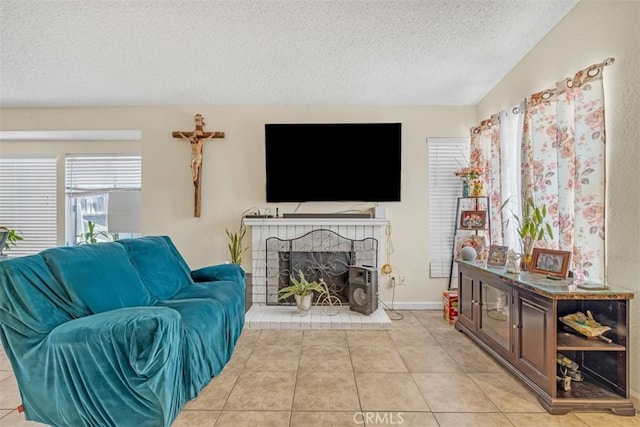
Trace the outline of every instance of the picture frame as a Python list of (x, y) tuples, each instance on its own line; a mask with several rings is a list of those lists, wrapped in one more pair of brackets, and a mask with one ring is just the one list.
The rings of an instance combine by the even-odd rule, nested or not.
[(456, 241), (456, 253), (455, 257), (457, 260), (461, 258), (460, 252), (464, 246), (470, 246), (474, 248), (477, 252), (477, 256), (476, 261), (480, 261), (485, 259), (486, 253), (485, 249), (486, 241), (484, 236), (472, 234), (462, 235), (457, 236)]
[(571, 258), (571, 251), (554, 250), (539, 248), (533, 248), (532, 258), (529, 271), (544, 274), (555, 277), (563, 278), (567, 278), (569, 265)]
[(486, 211), (478, 210), (466, 210), (461, 212), (460, 217), (460, 223), (459, 225), (461, 229), (476, 230), (481, 230), (486, 228)]
[(492, 245), (489, 249), (487, 260), (487, 267), (505, 267), (506, 263), (507, 254), (509, 247), (505, 246)]

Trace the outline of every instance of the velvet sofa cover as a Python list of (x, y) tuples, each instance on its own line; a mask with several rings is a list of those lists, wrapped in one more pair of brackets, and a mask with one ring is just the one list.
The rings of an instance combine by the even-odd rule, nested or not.
[(55, 426), (170, 426), (186, 401), (195, 398), (211, 378), (219, 374), (231, 356), (244, 324), (245, 275), (242, 269), (235, 264), (213, 265), (192, 272), (168, 236), (150, 236), (107, 243), (47, 249), (38, 254), (0, 262), (0, 336), (18, 382), (26, 418)]

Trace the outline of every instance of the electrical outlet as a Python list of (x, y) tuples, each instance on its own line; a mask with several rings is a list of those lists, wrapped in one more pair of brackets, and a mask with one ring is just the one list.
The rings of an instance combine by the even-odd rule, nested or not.
[(401, 286), (405, 285), (404, 278), (401, 276), (392, 275), (391, 278), (392, 287), (397, 286)]

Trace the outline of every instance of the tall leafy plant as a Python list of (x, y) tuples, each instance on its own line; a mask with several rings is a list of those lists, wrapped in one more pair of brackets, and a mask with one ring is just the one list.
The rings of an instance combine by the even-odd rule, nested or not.
[[(510, 209), (511, 216), (507, 221), (508, 226), (512, 220), (516, 223), (516, 229), (521, 241), (521, 245), (523, 264), (527, 265), (530, 260), (535, 242), (554, 238), (551, 226), (547, 219), (547, 210), (546, 205), (537, 206), (533, 198), (528, 196), (523, 203), (521, 216), (517, 214)], [(510, 201), (510, 198), (501, 205), (500, 210), (504, 210)]]
[(242, 226), (238, 231), (234, 232), (225, 229), (227, 236), (229, 240), (228, 244), (228, 248), (231, 262), (237, 264), (242, 264), (242, 258), (244, 254), (248, 248), (243, 245), (243, 241), (247, 230), (245, 226)]

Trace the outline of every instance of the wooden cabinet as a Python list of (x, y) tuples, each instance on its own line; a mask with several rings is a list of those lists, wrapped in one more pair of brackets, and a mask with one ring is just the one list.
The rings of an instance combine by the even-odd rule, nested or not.
[(459, 293), (458, 306), (458, 320), (456, 320), (471, 330), (475, 331), (477, 330), (476, 323), (477, 300), (479, 299), (479, 289), (477, 285), (474, 285), (474, 279), (468, 275), (460, 275), (458, 293)]
[(556, 358), (553, 349), (553, 310), (550, 301), (529, 292), (520, 290), (514, 291), (516, 295), (514, 307), (514, 329), (516, 333), (516, 344), (514, 354), (514, 364), (520, 371), (542, 388), (548, 390), (554, 388), (556, 377), (555, 373)]
[[(535, 273), (510, 274), (498, 269), (487, 268), (480, 264), (458, 261), (459, 316), (455, 326), (459, 330), (467, 334), (535, 392), (544, 408), (552, 414), (563, 414), (575, 409), (607, 409), (621, 415), (635, 415), (635, 410), (630, 399), (628, 382), (629, 362), (627, 339), (629, 332), (629, 300), (633, 298), (633, 292), (619, 290), (587, 291), (574, 287), (570, 280), (554, 281)], [(566, 327), (558, 318), (577, 312), (591, 312), (597, 321), (612, 328), (605, 335), (612, 343), (584, 338)], [(581, 381), (572, 381), (570, 390), (565, 391), (558, 381), (558, 365), (556, 360), (560, 353), (578, 364), (584, 377)]]

